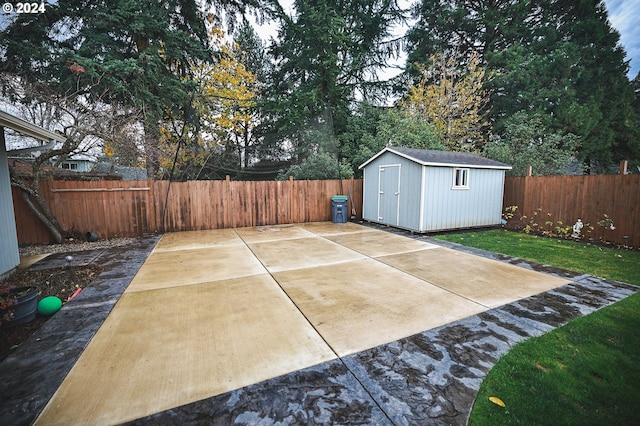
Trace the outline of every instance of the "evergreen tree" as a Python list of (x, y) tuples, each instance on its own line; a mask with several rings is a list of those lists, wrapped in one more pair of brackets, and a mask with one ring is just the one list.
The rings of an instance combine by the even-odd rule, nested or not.
[(100, 1), (72, 0), (48, 5), (44, 14), (20, 15), (2, 34), (2, 71), (18, 75), (24, 78), (41, 82), (62, 92), (79, 85), (95, 92), (109, 90), (113, 99), (124, 103), (131, 102), (151, 104), (155, 109), (182, 103), (190, 88), (183, 80), (193, 59), (205, 59), (209, 57), (204, 19), (193, 0), (150, 2), (135, 0)]
[(572, 134), (561, 135), (552, 133), (545, 125), (541, 115), (528, 113), (521, 110), (508, 119), (503, 133), (495, 136), (483, 147), (483, 154), (488, 157), (511, 165), (512, 169), (507, 171), (507, 175), (520, 176), (526, 175), (527, 167), (531, 166), (534, 175), (549, 175), (564, 174), (575, 157), (575, 150), (578, 146), (579, 138)]
[(244, 20), (234, 33), (235, 51), (236, 55), (242, 54), (244, 56), (243, 63), (246, 69), (257, 77), (258, 81), (265, 83), (267, 82), (269, 75), (272, 70), (272, 65), (266, 51), (266, 47), (263, 42), (249, 22)]
[(441, 142), (441, 135), (435, 127), (421, 116), (397, 107), (377, 107), (365, 102), (360, 104), (348, 120), (347, 131), (340, 135), (340, 150), (343, 163), (349, 163), (354, 176), (361, 178), (363, 173), (358, 167), (386, 146), (393, 146), (423, 149), (444, 150), (445, 146)]
[(633, 103), (634, 117), (631, 118), (636, 125), (632, 127), (634, 132), (631, 137), (631, 141), (628, 145), (628, 151), (624, 157), (626, 159), (630, 159), (630, 169), (635, 173), (640, 173), (640, 71), (632, 81), (632, 85), (634, 92), (634, 101)]
[(488, 72), (494, 73), (494, 78), (486, 87), (492, 90), (490, 117), (495, 132), (503, 133), (507, 119), (520, 110), (541, 114), (547, 129), (554, 133), (573, 133), (580, 137), (581, 144), (578, 155), (592, 171), (606, 171), (611, 163), (633, 151), (635, 127), (631, 105), (633, 94), (626, 74), (629, 66), (624, 62), (624, 51), (619, 44), (619, 35), (609, 24), (604, 3), (597, 0), (545, 0), (534, 2), (519, 0), (497, 0), (480, 2), (468, 0), (425, 0), (413, 9), (417, 22), (408, 35), (410, 52), (407, 70), (414, 73), (413, 62), (423, 63), (425, 57), (439, 50), (453, 49), (478, 51)]
[(340, 157), (349, 163), (355, 176), (361, 178), (363, 173), (357, 168), (384, 147), (389, 141), (382, 141), (378, 133), (382, 117), (386, 115), (388, 108), (378, 107), (366, 102), (363, 102), (358, 104), (347, 120), (346, 130), (339, 135), (339, 141)]
[[(151, 2), (140, 0), (69, 0), (47, 4), (44, 14), (20, 14), (2, 32), (0, 39), (0, 72), (19, 78), (29, 84), (41, 84), (60, 94), (74, 92), (86, 99), (114, 103), (142, 111), (147, 141), (157, 140), (159, 123), (162, 118), (184, 116), (196, 83), (188, 76), (196, 60), (208, 61), (212, 58), (208, 46), (206, 19), (215, 20), (213, 15), (206, 17), (195, 0), (166, 0)], [(235, 10), (245, 3), (232, 0), (215, 1), (217, 7)], [(156, 161), (152, 158), (149, 165), (153, 167)]]
[(558, 0), (552, 4), (552, 9), (556, 14), (560, 23), (559, 33), (579, 51), (578, 60), (574, 65), (580, 70), (574, 81), (575, 101), (565, 109), (556, 109), (560, 128), (580, 136), (583, 140), (579, 155), (586, 165), (597, 172), (607, 172), (610, 163), (620, 161), (622, 152), (628, 152), (633, 135), (633, 90), (627, 77), (628, 65), (625, 61), (625, 51), (619, 43), (619, 33), (610, 26), (604, 2), (592, 0)]
[(276, 66), (272, 76), (270, 89), (265, 106), (268, 122), (263, 129), (267, 142), (275, 140), (289, 144), (294, 161), (301, 162), (309, 155), (321, 151), (336, 155), (336, 136), (344, 132), (350, 109), (358, 93), (366, 98), (371, 95), (375, 73), (384, 66), (387, 58), (394, 53), (393, 44), (389, 39), (391, 25), (401, 19), (401, 13), (395, 0), (295, 0), (295, 16), (289, 16), (276, 2), (272, 2), (269, 12), (279, 24), (279, 42), (270, 47)]
[(414, 64), (424, 64), (430, 56), (443, 52), (455, 51), (464, 52), (477, 51), (486, 63), (491, 63), (491, 57), (494, 52), (499, 52), (522, 40), (526, 25), (535, 26), (540, 20), (538, 3), (519, 0), (490, 0), (486, 1), (464, 0), (422, 0), (413, 7), (412, 14), (416, 22), (407, 33), (408, 67), (410, 72), (415, 72)]

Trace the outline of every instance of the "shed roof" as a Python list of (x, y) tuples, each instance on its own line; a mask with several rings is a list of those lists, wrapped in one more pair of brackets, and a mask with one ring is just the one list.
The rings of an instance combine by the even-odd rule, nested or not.
[(390, 152), (425, 166), (465, 167), (508, 170), (512, 168), (510, 165), (470, 153), (419, 149), (396, 147), (386, 147), (359, 167), (361, 169), (380, 156), (387, 152)]

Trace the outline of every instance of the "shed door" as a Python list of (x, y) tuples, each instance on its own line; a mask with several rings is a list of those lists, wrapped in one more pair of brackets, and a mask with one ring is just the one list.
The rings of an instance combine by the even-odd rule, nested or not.
[(399, 208), (400, 186), (400, 176), (401, 164), (395, 164), (393, 165), (387, 165), (379, 166), (379, 182), (378, 209), (378, 222), (396, 226), (399, 224)]

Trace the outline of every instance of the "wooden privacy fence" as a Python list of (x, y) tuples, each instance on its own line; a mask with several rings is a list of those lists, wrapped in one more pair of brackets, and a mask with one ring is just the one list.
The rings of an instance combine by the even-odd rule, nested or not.
[[(166, 232), (311, 222), (331, 220), (331, 196), (339, 194), (349, 195), (349, 214), (352, 206), (356, 209), (357, 215), (361, 217), (362, 199), (362, 180), (282, 181), (202, 181), (172, 182), (167, 196), (169, 181), (104, 181), (94, 182), (72, 181), (42, 181), (41, 193), (64, 229), (76, 232), (81, 236), (88, 232), (94, 232), (101, 238), (130, 237), (163, 230), (162, 221)], [(47, 230), (36, 218), (23, 201), (19, 190), (13, 188), (13, 198), (19, 244), (52, 242)]]
[[(524, 226), (533, 218), (540, 226), (555, 229), (559, 221), (565, 226), (572, 226), (580, 218), (585, 224), (582, 233), (586, 236), (622, 244), (626, 243), (624, 236), (628, 237), (628, 245), (640, 247), (640, 175), (619, 175), (569, 176), (541, 176), (509, 177), (505, 178), (504, 207), (518, 206), (515, 217), (509, 221), (509, 226)], [(605, 214), (613, 220), (615, 231), (597, 224), (604, 218)], [(589, 224), (595, 228), (591, 232), (586, 224)], [(528, 216), (526, 219), (518, 220), (522, 215)], [(552, 221), (552, 225), (545, 224)]]
[[(362, 213), (362, 180), (289, 181), (202, 181), (172, 182), (167, 200), (168, 181), (107, 181), (93, 182), (71, 181), (42, 181), (41, 192), (64, 229), (75, 231), (82, 235), (87, 232), (95, 232), (102, 238), (133, 236), (162, 231), (162, 221), (166, 198), (165, 231), (180, 231), (297, 223), (331, 220), (330, 196), (342, 193), (350, 196), (349, 209), (354, 205), (358, 218)], [(628, 245), (640, 246), (640, 175), (599, 175), (595, 176), (546, 176), (506, 177), (505, 182), (504, 207), (519, 206), (515, 216), (508, 226), (524, 226), (538, 212), (535, 221), (542, 226), (557, 226), (560, 220), (564, 226), (572, 226), (578, 218), (595, 228), (588, 234), (588, 227), (582, 228), (585, 235), (625, 244), (624, 236), (628, 236)], [(19, 244), (52, 242), (48, 231), (33, 215), (20, 196), (20, 191), (13, 188), (13, 198)], [(616, 229), (612, 231), (596, 224), (605, 214), (612, 218)], [(521, 215), (528, 218), (518, 222)], [(548, 220), (554, 225), (545, 225)]]

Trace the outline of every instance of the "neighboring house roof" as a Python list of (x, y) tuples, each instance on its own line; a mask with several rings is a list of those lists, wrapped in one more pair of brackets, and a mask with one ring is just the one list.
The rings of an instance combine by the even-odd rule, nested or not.
[(108, 162), (99, 162), (94, 166), (93, 171), (96, 172), (115, 174), (121, 176), (123, 180), (147, 180), (148, 178), (147, 170), (143, 168), (137, 167), (118, 166)]
[[(8, 163), (10, 167), (12, 167), (13, 171), (17, 176), (24, 177), (31, 177), (33, 172), (32, 169), (33, 160), (29, 158), (8, 157)], [(45, 174), (51, 174), (59, 170), (59, 169), (49, 164), (45, 163), (40, 166), (40, 170)]]
[(418, 149), (395, 147), (387, 147), (358, 167), (361, 169), (380, 156), (387, 152), (390, 152), (425, 166), (471, 167), (472, 168), (483, 168), (509, 170), (513, 167), (509, 165), (477, 155), (469, 153)]
[[(80, 172), (62, 169), (48, 164), (41, 164), (40, 169), (44, 177), (45, 176), (58, 180), (122, 180), (121, 176), (116, 174), (93, 172)], [(8, 164), (13, 168), (15, 175), (25, 178), (30, 178), (33, 174), (32, 166), (33, 160), (26, 158), (12, 158), (8, 158)]]
[(114, 166), (114, 173), (122, 176), (122, 180), (148, 180), (147, 170), (142, 168), (132, 167), (118, 166)]
[(82, 154), (72, 154), (64, 157), (64, 161), (70, 161), (83, 162), (96, 163), (96, 162), (95, 158), (88, 155)]

